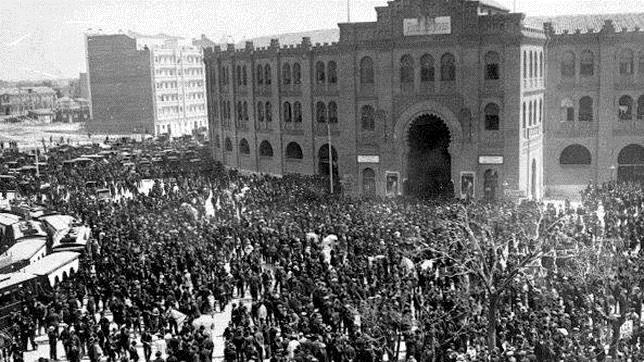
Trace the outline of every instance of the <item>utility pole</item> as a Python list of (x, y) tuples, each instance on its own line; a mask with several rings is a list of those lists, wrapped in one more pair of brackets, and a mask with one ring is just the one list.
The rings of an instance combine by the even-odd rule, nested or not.
[(39, 169), (39, 160), (38, 153), (39, 155), (39, 150), (40, 149), (36, 148), (35, 153), (35, 157), (36, 175), (39, 179), (40, 176)]
[(328, 148), (329, 170), (330, 189), (330, 193), (333, 194), (334, 192), (334, 188), (333, 167), (332, 149), (331, 136), (331, 125), (330, 120), (331, 119), (327, 120), (327, 126)]

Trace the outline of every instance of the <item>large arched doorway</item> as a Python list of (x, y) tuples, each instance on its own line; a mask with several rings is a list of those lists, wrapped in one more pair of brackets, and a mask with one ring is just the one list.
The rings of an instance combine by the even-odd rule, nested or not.
[(618, 173), (618, 181), (623, 182), (629, 182), (644, 183), (644, 147), (636, 144), (632, 144), (623, 148), (619, 154), (618, 159), (619, 166)]
[[(318, 157), (318, 170), (319, 174), (328, 178), (330, 169), (329, 164), (329, 146), (330, 145), (326, 144), (319, 148)], [(335, 147), (331, 146), (332, 166), (334, 181), (336, 184), (338, 181), (338, 174), (337, 153)]]
[(443, 120), (434, 115), (425, 114), (420, 116), (413, 121), (409, 128), (408, 139), (407, 172), (406, 194), (423, 198), (432, 198), (444, 196), (453, 196), (453, 187), (451, 183), (451, 157), (449, 153), (450, 137), (449, 129)]

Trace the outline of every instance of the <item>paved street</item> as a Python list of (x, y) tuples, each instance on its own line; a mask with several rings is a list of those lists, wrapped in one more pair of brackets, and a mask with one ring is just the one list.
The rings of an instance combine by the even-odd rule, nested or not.
[[(218, 362), (223, 360), (224, 341), (222, 336), (225, 329), (229, 322), (232, 308), (232, 303), (239, 303), (240, 299), (236, 299), (226, 307), (225, 312), (217, 313), (213, 314), (214, 324), (212, 330), (213, 340), (215, 347), (212, 360)], [(38, 345), (38, 349), (34, 351), (28, 351), (25, 355), (25, 362), (37, 361), (41, 357), (49, 358), (49, 346), (47, 337), (45, 335), (35, 338)], [(158, 339), (154, 336), (152, 353), (153, 355), (159, 350), (161, 350), (164, 358), (166, 357), (164, 343), (159, 343)], [(57, 348), (59, 361), (68, 361), (64, 357), (64, 350), (61, 342), (59, 340)], [(143, 358), (143, 349), (139, 339), (137, 337), (137, 344), (140, 356)], [(244, 304), (250, 305), (251, 299), (243, 299)], [(90, 360), (86, 356), (83, 360)]]

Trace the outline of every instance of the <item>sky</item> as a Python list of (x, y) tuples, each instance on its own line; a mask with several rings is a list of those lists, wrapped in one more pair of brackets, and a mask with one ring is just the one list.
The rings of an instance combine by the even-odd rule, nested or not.
[[(11, 80), (70, 78), (85, 70), (84, 33), (89, 29), (101, 29), (105, 32), (132, 31), (149, 34), (162, 32), (189, 38), (198, 38), (202, 33), (217, 42), (226, 40), (237, 43), (254, 37), (311, 30), (336, 28), (338, 23), (347, 21), (347, 0), (0, 0), (0, 80)], [(516, 10), (531, 15), (554, 15), (631, 12), (644, 12), (644, 0), (516, 0)], [(374, 6), (386, 6), (387, 0), (349, 0), (351, 4), (351, 21), (374, 21), (376, 17)], [(509, 8), (513, 9), (513, 0), (496, 0)]]

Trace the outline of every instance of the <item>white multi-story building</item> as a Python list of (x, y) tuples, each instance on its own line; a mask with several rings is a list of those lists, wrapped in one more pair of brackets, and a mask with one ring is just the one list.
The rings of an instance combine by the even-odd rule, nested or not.
[(151, 70), (153, 91), (154, 117), (154, 135), (167, 134), (173, 137), (192, 134), (196, 130), (202, 129), (206, 134), (208, 125), (204, 66), (201, 47), (193, 46), (190, 40), (162, 35), (150, 36), (135, 35), (137, 42), (137, 47), (142, 48), (147, 47), (150, 51)]

